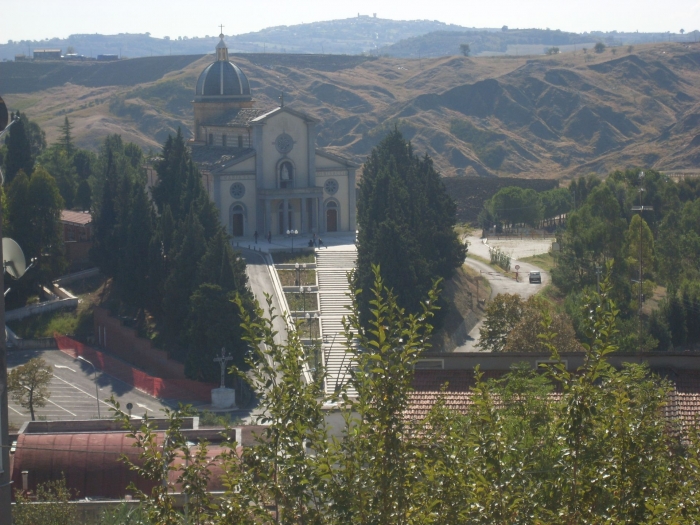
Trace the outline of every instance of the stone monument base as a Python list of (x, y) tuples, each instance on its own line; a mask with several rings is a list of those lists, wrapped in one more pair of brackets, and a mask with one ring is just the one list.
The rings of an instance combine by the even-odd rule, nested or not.
[(211, 390), (212, 407), (216, 409), (224, 409), (235, 408), (235, 390), (227, 388), (217, 388)]

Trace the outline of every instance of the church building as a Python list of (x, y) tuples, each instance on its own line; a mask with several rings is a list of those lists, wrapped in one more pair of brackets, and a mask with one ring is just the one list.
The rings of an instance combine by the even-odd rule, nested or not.
[(194, 139), (190, 141), (192, 157), (201, 172), (211, 198), (218, 208), (222, 222), (233, 237), (252, 236), (256, 230), (261, 238), (268, 234), (281, 235), (292, 229), (304, 234), (350, 231), (356, 230), (356, 164), (315, 147), (319, 120), (284, 105), (283, 96), (279, 107), (267, 112), (255, 108), (248, 79), (242, 70), (229, 60), (227, 47), (222, 34), (216, 49), (216, 60), (202, 71), (197, 82), (194, 103)]

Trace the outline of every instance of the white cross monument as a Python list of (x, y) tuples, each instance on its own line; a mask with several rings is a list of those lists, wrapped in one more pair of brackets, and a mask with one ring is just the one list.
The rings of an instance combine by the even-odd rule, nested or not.
[(225, 353), (225, 347), (222, 347), (221, 352), (221, 356), (214, 358), (214, 361), (219, 363), (221, 367), (221, 383), (220, 388), (212, 389), (211, 393), (212, 397), (212, 407), (215, 409), (228, 409), (235, 408), (235, 389), (230, 389), (225, 387), (225, 382), (226, 366), (227, 362), (233, 360), (233, 358)]

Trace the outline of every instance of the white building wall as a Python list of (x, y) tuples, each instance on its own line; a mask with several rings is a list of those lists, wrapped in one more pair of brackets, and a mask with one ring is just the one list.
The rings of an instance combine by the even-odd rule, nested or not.
[[(308, 187), (308, 137), (306, 124), (301, 118), (288, 113), (282, 112), (266, 119), (262, 129), (262, 145), (264, 153), (259, 155), (262, 165), (264, 188), (272, 189), (278, 187), (277, 168), (283, 158), (290, 159), (295, 168), (294, 179), (294, 188)], [(292, 149), (287, 155), (280, 154), (275, 147), (275, 140), (283, 133), (290, 135), (295, 143)]]

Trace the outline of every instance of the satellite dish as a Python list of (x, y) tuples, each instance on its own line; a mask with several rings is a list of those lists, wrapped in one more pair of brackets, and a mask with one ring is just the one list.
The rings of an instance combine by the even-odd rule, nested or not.
[(2, 132), (7, 126), (9, 122), (9, 117), (6, 104), (0, 96), (0, 132)]
[(23, 276), (26, 270), (26, 262), (25, 257), (21, 248), (13, 239), (9, 238), (2, 238), (3, 262), (3, 267), (12, 278), (17, 279)]

